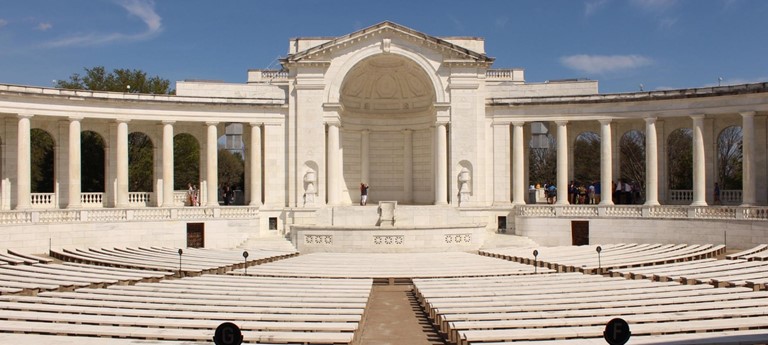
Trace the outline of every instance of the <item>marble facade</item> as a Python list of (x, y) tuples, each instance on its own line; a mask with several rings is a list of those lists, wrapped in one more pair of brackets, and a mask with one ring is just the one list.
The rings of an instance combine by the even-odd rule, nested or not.
[[(276, 218), (281, 232), (293, 225), (316, 226), (335, 224), (342, 220), (327, 211), (357, 206), (360, 183), (370, 184), (369, 205), (384, 201), (459, 210), (455, 224), (476, 223), (495, 229), (497, 216), (507, 216), (514, 229), (514, 209), (528, 203), (528, 175), (528, 156), (533, 124), (543, 123), (558, 138), (557, 184), (564, 187), (573, 177), (574, 154), (570, 148), (578, 135), (587, 130), (601, 135), (601, 182), (608, 185), (619, 176), (618, 142), (625, 132), (638, 129), (646, 134), (647, 207), (670, 204), (674, 194), (667, 187), (666, 138), (677, 128), (694, 129), (694, 186), (688, 204), (696, 207), (711, 204), (715, 177), (716, 137), (724, 128), (735, 125), (744, 128), (744, 186), (739, 205), (750, 207), (768, 204), (768, 120), (768, 83), (621, 94), (599, 94), (597, 80), (573, 80), (527, 83), (522, 69), (491, 69), (494, 59), (486, 55), (483, 39), (471, 37), (434, 37), (388, 21), (343, 36), (328, 38), (299, 38), (290, 40), (288, 55), (281, 60), (282, 70), (250, 70), (246, 84), (187, 81), (177, 82), (176, 96), (67, 90), (0, 84), (0, 139), (2, 143), (0, 181), (0, 208), (6, 212), (51, 212), (55, 210), (169, 208), (180, 207), (173, 185), (173, 135), (188, 132), (200, 143), (201, 206), (210, 210), (217, 209), (217, 141), (229, 123), (242, 124), (246, 165), (245, 207), (253, 210), (240, 226), (262, 235), (271, 233), (270, 218)], [(80, 189), (80, 131), (91, 130), (105, 138), (107, 188), (102, 194), (86, 199)], [(143, 196), (128, 192), (127, 135), (134, 132), (146, 133), (155, 145), (154, 190)], [(44, 129), (55, 141), (55, 191), (48, 196), (30, 193), (30, 128)], [(568, 206), (564, 188), (560, 189), (556, 206)], [(605, 197), (600, 206), (610, 207), (612, 202)], [(221, 212), (202, 213), (219, 219)], [(518, 223), (518, 227), (534, 222), (529, 219)], [(236, 236), (248, 237), (247, 229)]]

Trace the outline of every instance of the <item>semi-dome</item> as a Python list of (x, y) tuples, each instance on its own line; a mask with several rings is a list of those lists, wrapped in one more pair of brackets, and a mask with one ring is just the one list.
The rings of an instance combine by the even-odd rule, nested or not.
[(380, 55), (362, 61), (352, 69), (346, 78), (341, 91), (341, 101), (346, 112), (365, 114), (398, 113), (417, 113), (430, 109), (434, 101), (434, 92), (428, 77), (423, 69), (411, 61), (402, 57), (391, 55)]

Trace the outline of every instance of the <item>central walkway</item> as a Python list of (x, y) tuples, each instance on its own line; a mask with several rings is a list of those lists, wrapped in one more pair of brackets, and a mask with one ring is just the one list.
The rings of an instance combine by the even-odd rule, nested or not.
[(351, 345), (441, 345), (445, 344), (435, 331), (420, 307), (411, 289), (411, 285), (373, 285), (365, 316), (360, 326), (359, 336)]

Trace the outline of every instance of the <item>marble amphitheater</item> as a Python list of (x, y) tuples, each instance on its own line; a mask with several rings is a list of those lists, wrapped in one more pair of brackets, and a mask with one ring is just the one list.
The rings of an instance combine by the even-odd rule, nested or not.
[[(590, 344), (620, 339), (624, 334), (604, 331), (609, 320), (622, 317), (631, 327), (631, 344), (739, 344), (768, 343), (768, 83), (601, 95), (595, 80), (558, 80), (527, 84), (523, 69), (495, 69), (480, 37), (434, 37), (388, 21), (340, 37), (291, 39), (280, 70), (249, 70), (247, 84), (200, 81), (177, 81), (176, 96), (73, 90), (0, 83), (0, 344), (210, 344), (218, 324), (231, 321), (241, 328), (244, 344)], [(599, 184), (609, 186), (622, 176), (620, 142), (630, 131), (644, 134), (644, 196), (638, 204), (615, 204), (610, 196), (594, 204), (571, 204), (567, 188), (560, 187), (552, 205), (535, 186), (546, 182), (565, 187), (575, 178), (575, 140), (588, 131), (599, 138)], [(245, 162), (245, 183), (241, 203), (231, 206), (220, 205), (217, 154), (222, 135), (242, 139)], [(191, 135), (200, 146), (199, 181), (181, 181), (199, 186), (200, 206), (187, 205), (187, 190), (175, 190), (174, 137)], [(741, 189), (718, 189), (718, 139), (729, 127), (741, 130)], [(153, 142), (152, 190), (129, 192), (129, 135), (144, 133)], [(691, 189), (672, 189), (670, 137), (683, 128), (692, 133)], [(52, 191), (33, 188), (33, 130), (53, 141)], [(531, 176), (531, 150), (549, 137), (556, 147), (556, 181), (535, 181)], [(80, 136), (87, 130), (103, 139), (104, 162), (84, 162)], [(104, 165), (104, 191), (83, 192), (82, 167), (89, 164)], [(359, 205), (361, 183), (371, 185), (368, 206)], [(218, 343), (240, 344), (229, 335)]]

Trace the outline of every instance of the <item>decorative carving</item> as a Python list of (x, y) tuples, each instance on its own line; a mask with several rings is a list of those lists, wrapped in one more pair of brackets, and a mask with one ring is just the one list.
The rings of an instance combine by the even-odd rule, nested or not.
[(305, 173), (304, 177), (304, 181), (306, 185), (304, 197), (304, 201), (305, 205), (313, 205), (315, 202), (316, 190), (315, 186), (316, 178), (316, 174), (314, 170), (310, 169)]
[(331, 245), (333, 242), (333, 235), (305, 235), (305, 244), (312, 245)]
[(445, 235), (445, 242), (451, 244), (449, 243), (454, 243), (459, 244), (466, 243), (468, 244), (472, 242), (472, 234), (470, 233), (466, 233), (464, 234), (449, 234)]
[(389, 38), (385, 38), (382, 40), (381, 47), (382, 51), (385, 53), (389, 53), (391, 48), (391, 39)]
[(373, 235), (374, 245), (404, 245), (404, 235)]
[(471, 176), (469, 171), (467, 168), (463, 168), (459, 174), (459, 199), (460, 205), (465, 202), (469, 202), (470, 194), (469, 181), (471, 180)]

